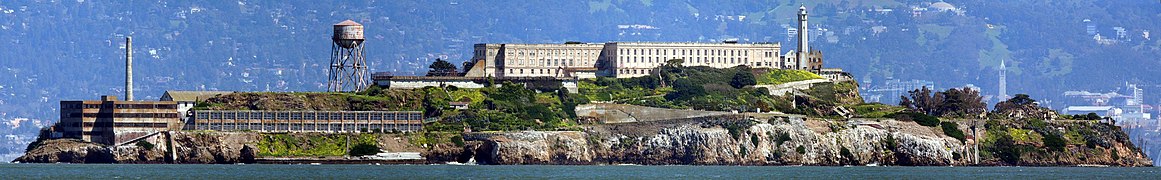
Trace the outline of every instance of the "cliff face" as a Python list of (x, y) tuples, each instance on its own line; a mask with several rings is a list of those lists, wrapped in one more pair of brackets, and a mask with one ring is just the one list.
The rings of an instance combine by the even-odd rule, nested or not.
[[(972, 165), (976, 163), (971, 139), (966, 143), (945, 135), (938, 128), (921, 126), (912, 122), (903, 122), (891, 120), (863, 120), (845, 121), (805, 120), (796, 118), (767, 120), (718, 118), (701, 118), (697, 119), (658, 123), (629, 124), (593, 126), (581, 131), (475, 133), (464, 136), (466, 140), (479, 142), (481, 144), (465, 148), (474, 154), (477, 162), (485, 164), (635, 164), (665, 165), (670, 164), (719, 165), (856, 165), (871, 164), (919, 166)], [(1124, 153), (1117, 156), (1126, 163), (1117, 163), (1096, 159), (1086, 159), (1081, 154), (1054, 154), (1049, 157), (1037, 157), (1050, 160), (1036, 161), (1032, 158), (1027, 159), (1029, 165), (1057, 165), (1102, 164), (1120, 166), (1145, 166), (1151, 163), (1137, 159), (1140, 154)]]
[(82, 163), (145, 163), (221, 164), (244, 163), (254, 163), (258, 157), (273, 158), (308, 158), (345, 156), (346, 150), (342, 149), (361, 142), (376, 143), (381, 149), (391, 152), (419, 152), (424, 150), (407, 142), (407, 138), (392, 134), (344, 134), (310, 133), (274, 134), (247, 132), (167, 132), (146, 138), (142, 141), (114, 147), (71, 139), (46, 140), (37, 143), (36, 147), (15, 161), (34, 163), (52, 163), (59, 162)]
[[(914, 122), (879, 119), (830, 120), (774, 117), (770, 118), (755, 118), (736, 116), (719, 116), (700, 118), (586, 126), (582, 131), (540, 131), (465, 133), (463, 146), (451, 144), (433, 144), (427, 150), (410, 144), (406, 138), (390, 134), (314, 134), (310, 133), (276, 134), (241, 132), (170, 132), (146, 138), (144, 142), (113, 147), (67, 139), (39, 141), (33, 149), (15, 161), (47, 163), (62, 162), (83, 163), (252, 163), (259, 157), (284, 157), (276, 154), (299, 154), (309, 152), (330, 152), (346, 139), (379, 142), (378, 146), (390, 152), (421, 151), (429, 163), (466, 162), (472, 159), (481, 164), (573, 164), (724, 165), (858, 165), (869, 164), (918, 166), (975, 165), (974, 138), (963, 142), (945, 135), (940, 128), (921, 126)], [(1037, 132), (1016, 127), (992, 130), (981, 134), (980, 165), (1061, 166), (1085, 164), (1098, 164), (1116, 166), (1147, 166), (1152, 163), (1114, 126), (1099, 124), (1075, 124), (1071, 126), (1059, 125), (1067, 144), (1060, 150), (1050, 150)], [(1071, 136), (1071, 131), (1090, 131)], [(319, 157), (315, 155), (292, 155), (300, 157)], [(962, 123), (959, 127), (970, 127)]]
[[(38, 146), (21, 157), (15, 160), (20, 162), (41, 163), (69, 162), (74, 163), (136, 163), (141, 164), (164, 163), (181, 163), (202, 164), (225, 163), (244, 163), (255, 162), (254, 143), (258, 142), (260, 136), (256, 133), (206, 133), (184, 132), (172, 132), (159, 134), (145, 139), (141, 142), (111, 147), (100, 144), (85, 142), (73, 139), (62, 139), (42, 141)], [(172, 137), (172, 143), (167, 143), (167, 139)], [(167, 154), (171, 148), (174, 154)]]

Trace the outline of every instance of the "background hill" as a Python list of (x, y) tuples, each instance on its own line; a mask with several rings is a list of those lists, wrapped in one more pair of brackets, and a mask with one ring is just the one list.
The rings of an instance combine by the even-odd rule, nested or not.
[[(1001, 59), (1007, 60), (1009, 94), (1023, 93), (1049, 100), (1062, 98), (1062, 93), (1069, 90), (1116, 91), (1126, 82), (1142, 84), (1146, 92), (1161, 92), (1156, 75), (1161, 74), (1161, 41), (1148, 32), (1161, 33), (1161, 2), (1132, 0), (996, 1), (945, 1), (834, 0), (805, 2), (777, 1), (643, 1), (617, 0), (577, 1), (416, 1), (403, 0), (362, 2), (332, 1), (291, 2), (281, 1), (136, 1), (37, 0), (0, 2), (0, 85), (0, 123), (0, 134), (7, 135), (0, 151), (22, 151), (36, 128), (56, 121), (59, 100), (94, 99), (103, 94), (122, 95), (123, 67), (123, 35), (134, 36), (136, 81), (138, 99), (157, 99), (166, 89), (252, 91), (322, 91), (325, 87), (325, 66), (329, 57), (330, 25), (349, 18), (365, 24), (368, 37), (367, 52), (372, 71), (386, 71), (398, 74), (420, 74), (435, 58), (444, 58), (458, 64), (468, 58), (473, 43), (562, 43), (566, 41), (602, 42), (615, 41), (689, 41), (712, 42), (736, 38), (743, 42), (781, 42), (786, 52), (796, 46), (785, 29), (793, 26), (797, 6), (804, 3), (811, 10), (812, 45), (825, 53), (826, 66), (846, 69), (863, 82), (873, 84), (890, 79), (920, 79), (934, 81), (940, 89), (971, 84), (982, 88), (984, 94), (997, 94), (997, 68)], [(1148, 105), (1161, 103), (1161, 96), (1146, 96)]]

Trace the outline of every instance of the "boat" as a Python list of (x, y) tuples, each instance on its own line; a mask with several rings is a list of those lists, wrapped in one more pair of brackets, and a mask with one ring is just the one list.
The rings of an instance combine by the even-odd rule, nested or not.
[(871, 164), (867, 164), (864, 166), (871, 167), (876, 167), (880, 166), (876, 163), (869, 163)]
[(310, 165), (315, 165), (313, 166), (321, 165), (321, 163), (310, 163)]

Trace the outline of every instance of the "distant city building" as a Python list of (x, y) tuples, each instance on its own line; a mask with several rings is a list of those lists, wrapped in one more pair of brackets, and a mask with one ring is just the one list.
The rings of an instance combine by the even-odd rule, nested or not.
[(1063, 95), (1070, 98), (1065, 98), (1065, 108), (1061, 110), (1064, 114), (1070, 114), (1075, 115), (1080, 114), (1095, 113), (1102, 116), (1111, 118), (1115, 120), (1119, 123), (1128, 122), (1136, 123), (1153, 118), (1151, 112), (1153, 107), (1148, 105), (1144, 104), (1144, 91), (1135, 84), (1126, 83), (1125, 89), (1129, 91), (1127, 95), (1115, 92), (1101, 93), (1094, 93), (1086, 91), (1066, 91)]
[(1091, 35), (1095, 35), (1097, 32), (1097, 28), (1095, 24), (1089, 19), (1084, 19), (1083, 21), (1086, 25), (1086, 33), (1091, 36)]
[(1116, 38), (1119, 40), (1127, 40), (1128, 35), (1127, 30), (1123, 27), (1119, 27), (1119, 26), (1117, 27), (1113, 27), (1113, 28), (1116, 33)]
[(924, 88), (925, 87), (934, 91), (938, 90), (934, 83), (935, 82), (924, 80), (909, 80), (905, 81), (894, 79), (890, 79), (885, 81), (882, 85), (872, 87), (864, 93), (865, 100), (869, 102), (877, 102), (885, 104), (898, 104), (902, 96), (908, 96), (910, 91)]
[(100, 100), (76, 101), (60, 101), (61, 110), (60, 121), (53, 129), (60, 132), (64, 138), (75, 138), (91, 142), (110, 145), (133, 139), (153, 132), (175, 130), (180, 130), (182, 124), (177, 111), (177, 103), (172, 101), (120, 101), (114, 96), (102, 96)]

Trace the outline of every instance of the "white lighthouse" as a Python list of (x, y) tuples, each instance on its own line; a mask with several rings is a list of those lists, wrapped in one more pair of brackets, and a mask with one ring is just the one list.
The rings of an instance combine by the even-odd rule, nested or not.
[(796, 53), (799, 69), (805, 70), (809, 68), (808, 58), (810, 51), (809, 52), (808, 35), (808, 22), (807, 20), (808, 14), (805, 6), (800, 6), (798, 17), (798, 52)]

